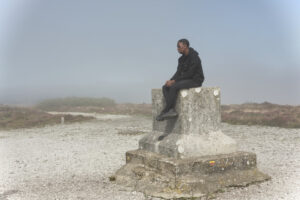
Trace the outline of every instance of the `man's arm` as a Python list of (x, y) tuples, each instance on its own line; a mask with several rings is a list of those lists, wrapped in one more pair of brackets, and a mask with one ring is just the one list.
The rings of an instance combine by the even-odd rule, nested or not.
[(176, 81), (177, 80), (180, 73), (179, 65), (178, 64), (177, 70), (170, 80), (175, 80)]

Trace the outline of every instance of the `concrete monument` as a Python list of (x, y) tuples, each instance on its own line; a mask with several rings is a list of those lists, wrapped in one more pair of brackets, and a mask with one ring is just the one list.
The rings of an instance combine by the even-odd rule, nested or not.
[(220, 126), (221, 121), (220, 102), (220, 89), (216, 87), (204, 88), (206, 87), (199, 87), (181, 90), (176, 103), (176, 110), (179, 114), (177, 118), (163, 121), (156, 121), (155, 118), (163, 108), (165, 103), (161, 89), (153, 89), (152, 93), (153, 131), (144, 137), (139, 142), (139, 149), (126, 152), (126, 165), (117, 171), (115, 177), (117, 183), (127, 186), (135, 190), (143, 192), (147, 195), (165, 198), (167, 199), (201, 197), (205, 198), (212, 193), (216, 192), (225, 187), (234, 186), (246, 186), (253, 183), (264, 181), (270, 179), (268, 175), (261, 173), (256, 166), (256, 156), (254, 153), (238, 151), (236, 141), (222, 133)]

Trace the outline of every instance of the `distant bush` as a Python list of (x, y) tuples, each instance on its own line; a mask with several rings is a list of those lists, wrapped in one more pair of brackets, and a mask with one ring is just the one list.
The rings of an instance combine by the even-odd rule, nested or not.
[(226, 122), (232, 124), (255, 125), (261, 125), (281, 127), (290, 128), (300, 128), (300, 106), (281, 105), (273, 104), (268, 102), (264, 102), (260, 104), (256, 103), (247, 103), (239, 105), (222, 105), (222, 122)]
[(59, 124), (61, 123), (61, 117), (64, 117), (65, 123), (81, 122), (93, 119), (93, 117), (85, 116), (77, 115), (79, 116), (68, 115), (64, 114), (54, 115), (48, 113), (37, 109), (32, 108), (12, 107), (8, 106), (0, 105), (0, 130), (4, 130), (21, 128), (42, 127), (46, 125), (50, 125)]
[(64, 98), (49, 99), (39, 102), (36, 106), (36, 107), (43, 110), (47, 110), (51, 111), (77, 107), (102, 107), (113, 106), (116, 104), (114, 100), (108, 98), (102, 97), (104, 98), (95, 98), (77, 97), (68, 97)]

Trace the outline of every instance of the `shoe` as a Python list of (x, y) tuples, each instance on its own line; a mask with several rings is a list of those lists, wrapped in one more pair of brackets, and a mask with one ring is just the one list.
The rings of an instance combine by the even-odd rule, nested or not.
[(158, 137), (158, 141), (159, 141), (163, 140), (166, 136), (167, 135), (162, 135)]
[(171, 108), (173, 109), (170, 109), (169, 111), (162, 115), (162, 118), (166, 119), (175, 118), (179, 115), (178, 114), (175, 110), (176, 109)]
[(156, 118), (157, 121), (163, 121), (164, 120), (163, 116), (165, 113), (166, 112), (161, 112)]

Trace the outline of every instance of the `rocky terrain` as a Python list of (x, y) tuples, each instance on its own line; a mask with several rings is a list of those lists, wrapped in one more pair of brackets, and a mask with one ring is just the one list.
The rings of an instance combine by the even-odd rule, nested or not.
[[(148, 117), (129, 115), (89, 114), (84, 114), (97, 118), (90, 121), (67, 124), (61, 124), (37, 128), (31, 128), (0, 131), (0, 200), (71, 200), (75, 199), (100, 200), (132, 200), (155, 199), (138, 192), (129, 191), (109, 180), (110, 176), (125, 163), (125, 151), (137, 149), (138, 145), (138, 140), (152, 128), (152, 119)], [(211, 197), (220, 200), (275, 200), (279, 199), (292, 200), (300, 200), (300, 129), (290, 129), (262, 126), (230, 125), (223, 122), (222, 129), (224, 133), (237, 140), (240, 150), (253, 152), (257, 154), (258, 168), (273, 178), (269, 181), (243, 188), (230, 188)]]

